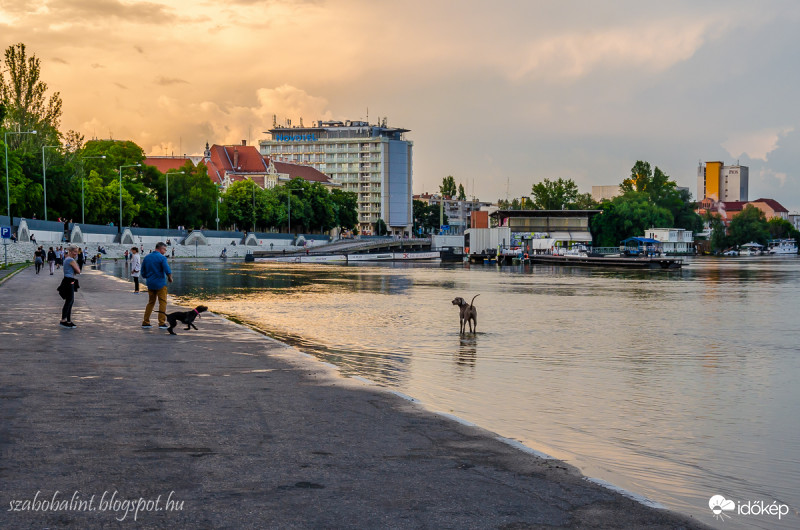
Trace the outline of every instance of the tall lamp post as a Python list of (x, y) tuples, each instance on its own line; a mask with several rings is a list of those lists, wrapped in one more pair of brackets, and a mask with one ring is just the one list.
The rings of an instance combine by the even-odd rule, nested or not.
[(82, 210), (81, 225), (85, 224), (85, 218), (84, 195), (84, 182), (85, 178), (83, 169), (82, 164), (83, 159), (105, 159), (107, 155), (101, 155), (99, 156), (83, 156), (78, 158), (81, 160), (81, 208)]
[(118, 231), (121, 233), (122, 225), (122, 169), (128, 167), (139, 167), (142, 165), (139, 163), (135, 164), (129, 165), (123, 165), (119, 167), (119, 212), (120, 218)]
[(169, 224), (170, 226), (169, 219), (169, 174), (185, 174), (185, 171), (168, 171), (165, 173), (166, 181), (166, 220), (167, 230), (169, 230)]
[(216, 206), (216, 230), (219, 231), (219, 203), (221, 202), (221, 198), (220, 191), (221, 185), (217, 184), (216, 187), (217, 191)]
[[(42, 153), (43, 175), (43, 189), (44, 211), (44, 220), (47, 221), (47, 210), (46, 187), (46, 171), (45, 148), (52, 148), (56, 149), (62, 146), (42, 146)], [(67, 145), (66, 147), (68, 148), (71, 146)]]
[(10, 204), (10, 185), (8, 163), (8, 141), (7, 139), (9, 134), (37, 134), (36, 130), (31, 131), (22, 131), (18, 132), (10, 131), (4, 133), (5, 161), (6, 178), (7, 198), (7, 214), (9, 217), (9, 222), (13, 224), (13, 219), (11, 215)]
[(291, 205), (290, 198), (292, 192), (303, 192), (303, 189), (295, 189), (287, 188), (287, 194), (288, 216), (288, 226), (287, 230), (290, 235), (291, 233)]

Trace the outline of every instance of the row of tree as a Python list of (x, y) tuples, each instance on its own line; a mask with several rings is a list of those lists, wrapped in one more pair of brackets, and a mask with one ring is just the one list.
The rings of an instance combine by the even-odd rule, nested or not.
[[(141, 147), (131, 141), (95, 140), (84, 142), (83, 136), (73, 130), (63, 134), (59, 131), (62, 103), (58, 92), (46, 98), (47, 86), (41, 79), (40, 59), (28, 55), (25, 45), (20, 43), (6, 49), (0, 72), (0, 142), (8, 141), (8, 145), (0, 144), (0, 168), (7, 164), (11, 213), (18, 217), (55, 219), (60, 217), (93, 224), (119, 224), (121, 196), (123, 224), (156, 227), (166, 226), (168, 195), (170, 226), (205, 227), (219, 226), (251, 230), (263, 230), (288, 226), (290, 214), (293, 231), (326, 231), (336, 227), (354, 229), (357, 225), (357, 194), (334, 189), (330, 192), (320, 184), (294, 179), (285, 185), (266, 190), (249, 181), (234, 182), (224, 193), (209, 178), (205, 164), (188, 164), (166, 176), (156, 168), (144, 164), (145, 154)], [(6, 178), (2, 178), (3, 198), (6, 197)]]

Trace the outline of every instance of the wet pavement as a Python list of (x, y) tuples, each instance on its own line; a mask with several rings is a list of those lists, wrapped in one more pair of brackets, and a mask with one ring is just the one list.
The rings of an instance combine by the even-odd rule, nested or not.
[(559, 461), (542, 459), (497, 440), (496, 435), (429, 412), (417, 404), (360, 381), (344, 378), (326, 365), (216, 315), (204, 314), (196, 323), (198, 331), (177, 328), (177, 337), (158, 329), (140, 329), (146, 294), (132, 295), (132, 285), (86, 268), (73, 312), (75, 330), (58, 327), (61, 302), (55, 290), (62, 276), (35, 275), (31, 266), (0, 285), (0, 528), (112, 528), (133, 525), (144, 528), (510, 528), (573, 527), (608, 528), (680, 528), (703, 527), (686, 517), (654, 509), (584, 480), (578, 472)]

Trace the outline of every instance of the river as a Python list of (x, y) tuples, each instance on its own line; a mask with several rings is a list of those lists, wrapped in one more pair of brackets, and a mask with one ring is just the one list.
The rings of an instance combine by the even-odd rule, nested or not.
[[(169, 290), (189, 305), (201, 300), (213, 311), (228, 314), (339, 367), (344, 374), (361, 376), (418, 399), (432, 409), (452, 414), (573, 464), (588, 476), (597, 477), (720, 528), (797, 528), (800, 524), (800, 384), (800, 330), (800, 260), (796, 257), (733, 258), (695, 258), (681, 271), (631, 271), (539, 266), (385, 265), (246, 264), (241, 262), (174, 262), (175, 282)], [(714, 494), (736, 501), (787, 504), (791, 513), (782, 517), (728, 512), (723, 522), (714, 518), (708, 502)], [(454, 297), (473, 298), (478, 311), (478, 333), (460, 336)], [(123, 263), (105, 265), (124, 277)]]

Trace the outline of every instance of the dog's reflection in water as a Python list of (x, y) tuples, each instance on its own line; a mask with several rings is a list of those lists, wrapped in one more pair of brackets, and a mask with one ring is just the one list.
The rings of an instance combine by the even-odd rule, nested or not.
[(467, 336), (462, 335), (460, 338), (460, 342), (458, 351), (456, 355), (456, 365), (463, 366), (474, 367), (477, 360), (477, 335)]

